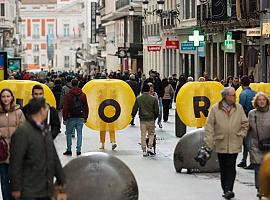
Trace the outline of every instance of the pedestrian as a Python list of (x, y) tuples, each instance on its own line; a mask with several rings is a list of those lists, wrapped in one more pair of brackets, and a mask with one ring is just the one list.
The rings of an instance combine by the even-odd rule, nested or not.
[[(131, 88), (136, 98), (140, 93), (140, 88), (139, 83), (135, 80), (135, 76), (136, 75), (132, 74), (129, 76), (129, 80), (126, 81), (127, 83)], [(135, 118), (133, 118), (130, 124), (133, 126), (135, 126), (134, 119)]]
[(199, 77), (198, 82), (205, 82), (205, 78), (203, 77)]
[[(157, 118), (159, 113), (159, 109), (158, 102), (154, 97), (149, 94), (150, 90), (150, 88), (148, 84), (143, 86), (142, 93), (143, 94), (138, 97), (137, 97), (134, 105), (132, 113), (132, 117), (135, 118), (137, 112), (139, 111), (140, 124), (141, 136), (141, 145), (143, 152), (143, 156), (145, 157), (149, 155), (155, 155), (153, 148), (154, 137), (155, 133), (155, 121)], [(148, 146), (148, 150), (147, 148), (146, 141), (146, 137), (148, 134), (149, 141)]]
[[(25, 119), (23, 112), (20, 110), (20, 106), (15, 104), (15, 101), (14, 96), (11, 90), (9, 89), (3, 89), (0, 93), (1, 102), (0, 105), (0, 137), (3, 142), (7, 144), (7, 148), (6, 150), (7, 152), (0, 152), (3, 153), (8, 153), (6, 154), (6, 158), (1, 158), (0, 161), (0, 170), (1, 184), (2, 196), (3, 200), (12, 200), (11, 192), (10, 187), (9, 164), (9, 158), (10, 152), (7, 151), (9, 151), (10, 147), (10, 139), (11, 137), (14, 133), (17, 127), (22, 124)], [(2, 147), (0, 151), (3, 151)]]
[(269, 107), (270, 103), (269, 99), (265, 93), (261, 92), (260, 92), (256, 94), (256, 95), (253, 102), (253, 105), (255, 109), (249, 112), (249, 124), (250, 128), (248, 133), (250, 137), (250, 159), (254, 169), (255, 173), (255, 186), (258, 192), (256, 196), (261, 197), (261, 195), (259, 191), (259, 172), (264, 156), (270, 151), (262, 151), (259, 146), (259, 144), (260, 140), (270, 138), (270, 114)]
[(204, 81), (212, 81), (209, 77), (209, 75), (207, 71), (206, 70), (203, 74)]
[(176, 102), (176, 100), (178, 93), (182, 87), (182, 86), (186, 84), (187, 81), (185, 75), (180, 75), (178, 81), (175, 93), (175, 97), (174, 101)]
[(259, 178), (260, 192), (263, 196), (268, 197), (268, 200), (270, 200), (270, 153), (265, 156), (265, 157), (260, 170)]
[(189, 76), (188, 78), (188, 82), (193, 82), (194, 80), (192, 76)]
[(67, 146), (67, 151), (62, 154), (70, 156), (72, 155), (72, 149), (71, 151), (72, 143), (72, 132), (75, 128), (76, 129), (77, 135), (77, 156), (81, 155), (82, 137), (82, 130), (84, 122), (87, 120), (89, 111), (88, 106), (87, 100), (86, 96), (78, 86), (79, 83), (77, 79), (73, 79), (71, 82), (72, 87), (69, 92), (69, 93), (64, 96), (63, 115), (63, 119), (66, 125), (66, 129), (67, 135), (66, 134)]
[(172, 87), (169, 83), (167, 78), (166, 78), (162, 80), (162, 84), (164, 92), (164, 94), (162, 98), (163, 110), (163, 118), (164, 122), (167, 122), (168, 120), (169, 113), (170, 107), (170, 103), (173, 96), (174, 95), (174, 91)]
[[(61, 125), (58, 113), (56, 109), (48, 104), (49, 108), (50, 108), (49, 111), (48, 116), (49, 122), (50, 127), (51, 125), (51, 132), (53, 139), (55, 139), (61, 131)], [(32, 98), (39, 98), (44, 97), (44, 90), (42, 86), (40, 85), (34, 85), (32, 89)], [(23, 112), (27, 119), (28, 115), (29, 107), (29, 103), (22, 108), (22, 110)]]
[(49, 76), (48, 78), (47, 76), (45, 84), (52, 90), (54, 86), (54, 84)]
[(246, 135), (248, 128), (248, 121), (244, 111), (241, 105), (236, 103), (236, 97), (235, 88), (229, 87), (223, 90), (221, 94), (223, 99), (218, 103), (213, 106), (209, 113), (207, 121), (205, 127), (205, 133), (204, 142), (207, 148), (207, 149), (216, 151), (218, 155), (219, 165), (220, 166), (221, 184), (224, 193), (223, 197), (227, 199), (234, 198), (235, 195), (233, 191), (234, 183), (236, 175), (236, 161), (238, 154), (243, 149), (241, 148), (243, 139)]
[(65, 181), (64, 173), (58, 156), (54, 144), (52, 136), (50, 132), (50, 126), (46, 123), (48, 112), (50, 108), (43, 97), (31, 99), (28, 105), (28, 118), (15, 132), (11, 139), (10, 169), (11, 177), (11, 187), (12, 195), (15, 199), (28, 200), (50, 200), (54, 193), (54, 178), (56, 178), (56, 183), (61, 188), (63, 188)]
[(240, 87), (239, 78), (238, 77), (234, 77), (232, 82), (231, 87), (234, 87), (235, 91)]
[(59, 117), (60, 121), (61, 124), (62, 115), (61, 112), (61, 108), (60, 103), (61, 101), (62, 87), (61, 79), (60, 78), (56, 78), (58, 79), (55, 79), (55, 83), (53, 88), (52, 91), (56, 100), (56, 109), (58, 112)]
[[(243, 76), (241, 79), (242, 92), (240, 93), (239, 102), (242, 106), (247, 117), (248, 117), (249, 112), (253, 109), (252, 101), (256, 94), (256, 92), (249, 87), (250, 83), (248, 76)], [(247, 164), (247, 159), (249, 151), (250, 141), (250, 136), (249, 131), (247, 135), (244, 139), (243, 142), (243, 157), (242, 161), (236, 166), (241, 167), (247, 169), (254, 169), (254, 167), (251, 163), (248, 167)]]

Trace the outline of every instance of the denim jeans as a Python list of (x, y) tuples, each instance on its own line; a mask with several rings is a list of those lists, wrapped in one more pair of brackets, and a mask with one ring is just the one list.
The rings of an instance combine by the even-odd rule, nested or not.
[(3, 200), (13, 200), (12, 195), (11, 197), (10, 184), (9, 169), (9, 165), (5, 163), (1, 163), (0, 166), (0, 172), (1, 184), (2, 194)]
[(66, 134), (67, 142), (67, 151), (71, 151), (72, 147), (72, 133), (74, 129), (76, 129), (77, 135), (77, 152), (81, 152), (82, 140), (82, 131), (84, 120), (83, 118), (69, 118), (66, 123), (66, 128), (67, 136)]
[(243, 143), (243, 157), (242, 162), (245, 163), (247, 162), (247, 159), (250, 147), (250, 136), (249, 134), (244, 138)]
[(161, 123), (162, 117), (163, 104), (162, 103), (162, 98), (159, 98), (159, 112), (158, 119), (158, 123)]
[(254, 164), (255, 179), (255, 185), (256, 189), (259, 189), (259, 173), (261, 165), (259, 164)]

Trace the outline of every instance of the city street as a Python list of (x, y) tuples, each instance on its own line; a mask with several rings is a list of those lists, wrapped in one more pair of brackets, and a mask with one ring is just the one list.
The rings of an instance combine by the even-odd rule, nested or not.
[[(168, 123), (164, 123), (164, 127), (162, 130), (157, 128), (158, 141), (157, 148), (157, 153), (156, 157), (151, 157), (143, 158), (139, 143), (140, 141), (140, 132), (138, 118), (136, 121), (136, 127), (129, 127), (122, 131), (118, 131), (116, 136), (118, 146), (116, 151), (111, 151), (111, 147), (108, 143), (105, 152), (118, 157), (120, 159), (132, 170), (138, 183), (140, 200), (196, 200), (200, 199), (205, 200), (216, 200), (223, 199), (220, 194), (222, 195), (218, 174), (187, 174), (185, 169), (181, 175), (175, 172), (173, 164), (173, 155), (174, 149), (179, 139), (174, 136), (174, 110), (170, 110), (171, 114)], [(236, 200), (254, 200), (256, 196), (256, 191), (254, 187), (253, 175), (253, 171), (238, 169), (237, 176), (237, 180), (235, 186)], [(99, 151), (99, 134), (85, 127), (83, 133), (83, 153)], [(77, 156), (69, 157), (64, 156), (61, 154), (65, 151), (66, 145), (64, 131), (64, 127), (62, 127), (62, 132), (58, 137), (55, 142), (57, 149), (63, 165), (76, 157)], [(75, 152), (75, 147), (73, 144), (73, 152)], [(75, 143), (76, 139), (73, 139), (73, 143)]]

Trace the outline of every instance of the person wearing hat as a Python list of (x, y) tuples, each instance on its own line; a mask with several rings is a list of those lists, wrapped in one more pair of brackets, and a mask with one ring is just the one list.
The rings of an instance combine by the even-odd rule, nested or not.
[[(242, 92), (240, 93), (239, 102), (242, 106), (246, 115), (247, 117), (249, 113), (253, 108), (252, 101), (256, 94), (256, 92), (249, 87), (250, 83), (249, 77), (245, 75), (241, 79)], [(247, 134), (243, 141), (243, 157), (242, 161), (236, 166), (241, 167), (247, 169), (253, 169), (253, 167), (251, 163), (247, 168), (247, 159), (249, 151), (250, 136), (251, 135)]]

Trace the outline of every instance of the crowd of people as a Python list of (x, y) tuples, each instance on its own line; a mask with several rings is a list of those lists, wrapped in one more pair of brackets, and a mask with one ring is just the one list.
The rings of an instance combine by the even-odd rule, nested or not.
[[(119, 71), (107, 73), (105, 69), (101, 72), (94, 68), (90, 73), (56, 72), (52, 71), (46, 74), (43, 70), (37, 74), (33, 74), (25, 72), (10, 75), (9, 79), (28, 80), (34, 80), (47, 85), (52, 91), (56, 100), (56, 108), (49, 105), (44, 98), (44, 88), (39, 83), (32, 88), (32, 98), (28, 104), (23, 107), (15, 104), (13, 92), (8, 89), (3, 89), (0, 93), (0, 165), (1, 185), (3, 200), (19, 199), (24, 200), (49, 200), (53, 195), (54, 176), (61, 191), (65, 183), (65, 178), (53, 141), (61, 131), (62, 119), (66, 129), (66, 137), (67, 147), (63, 155), (72, 156), (72, 139), (76, 129), (77, 137), (76, 155), (81, 156), (82, 140), (82, 128), (88, 117), (89, 111), (86, 95), (82, 91), (82, 87), (88, 82), (94, 79), (120, 79), (126, 82), (131, 88), (136, 98), (131, 115), (132, 117), (131, 126), (135, 125), (134, 117), (139, 113), (141, 136), (141, 146), (144, 157), (155, 154), (155, 126), (157, 122), (159, 129), (163, 128), (162, 119), (165, 124), (168, 120), (169, 112), (181, 87), (188, 83), (195, 80), (191, 77), (186, 77), (182, 75), (177, 79), (176, 73), (170, 77), (161, 79), (158, 72), (150, 69), (148, 77), (139, 70), (135, 75), (126, 70), (122, 73)], [(222, 100), (210, 110), (205, 129), (205, 147), (209, 152), (217, 151), (221, 174), (221, 184), (224, 192), (223, 197), (229, 200), (235, 196), (233, 189), (236, 173), (236, 160), (239, 153), (244, 149), (243, 160), (237, 165), (246, 169), (254, 169), (255, 177), (255, 185), (258, 191), (258, 197), (269, 194), (269, 182), (265, 180), (269, 173), (269, 159), (265, 161), (267, 166), (262, 166), (266, 154), (270, 151), (267, 147), (267, 142), (270, 137), (270, 124), (269, 97), (261, 92), (257, 93), (249, 87), (253, 77), (243, 76), (240, 81), (238, 77), (228, 77), (225, 83), (216, 78), (212, 81), (220, 81), (225, 87), (222, 93)], [(113, 150), (117, 147), (115, 140), (115, 132), (110, 132), (110, 136)], [(243, 90), (240, 95), (240, 104), (236, 103), (236, 91), (240, 86)], [(104, 149), (106, 131), (100, 134), (101, 149)], [(206, 71), (197, 81), (211, 81)], [(247, 159), (249, 153), (251, 165), (247, 166)], [(259, 172), (266, 174), (259, 181)], [(265, 141), (266, 149), (262, 149), (262, 141)]]

